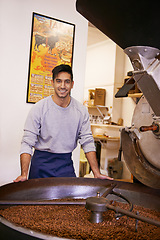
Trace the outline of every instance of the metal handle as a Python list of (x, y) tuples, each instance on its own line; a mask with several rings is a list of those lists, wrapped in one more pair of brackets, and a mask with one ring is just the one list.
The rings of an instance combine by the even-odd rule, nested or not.
[(159, 130), (159, 126), (157, 124), (153, 124), (149, 126), (141, 126), (139, 130), (142, 132), (149, 131), (158, 132)]

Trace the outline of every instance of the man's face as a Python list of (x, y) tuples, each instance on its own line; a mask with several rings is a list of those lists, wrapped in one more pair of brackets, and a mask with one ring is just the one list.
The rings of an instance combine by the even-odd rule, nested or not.
[(65, 72), (60, 72), (56, 77), (53, 82), (53, 86), (55, 91), (55, 94), (60, 98), (66, 98), (69, 94), (70, 96), (70, 92), (73, 87), (74, 83), (75, 82), (71, 81), (71, 75), (69, 73)]

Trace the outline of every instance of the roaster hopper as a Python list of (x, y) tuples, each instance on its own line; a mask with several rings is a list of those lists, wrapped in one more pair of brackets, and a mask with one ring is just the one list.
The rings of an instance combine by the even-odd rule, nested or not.
[[(121, 139), (124, 158), (131, 172), (142, 183), (130, 183), (107, 180), (80, 178), (57, 178), (35, 179), (17, 183), (11, 183), (0, 187), (0, 207), (2, 208), (18, 204), (42, 204), (53, 199), (71, 198), (82, 198), (84, 199), (96, 196), (98, 191), (102, 196), (105, 192), (107, 187), (112, 184), (116, 184), (114, 188), (115, 193), (122, 195), (134, 204), (146, 207), (153, 209), (160, 210), (160, 136), (159, 132), (160, 110), (160, 82), (159, 65), (160, 31), (158, 18), (159, 14), (157, 5), (152, 4), (148, 1), (136, 1), (132, 2), (109, 0), (103, 0), (99, 1), (93, 0), (77, 0), (76, 4), (77, 10), (93, 24), (124, 49), (125, 53), (130, 57), (134, 70), (131, 75), (137, 83), (143, 94), (135, 109), (132, 122), (132, 126), (121, 129)], [(2, 217), (0, 217), (0, 233), (1, 239), (24, 239), (60, 239), (58, 238), (49, 236), (19, 227), (7, 221)], [(116, 97), (121, 97), (126, 96), (130, 87), (129, 82), (117, 93)], [(109, 194), (108, 198), (114, 197)]]

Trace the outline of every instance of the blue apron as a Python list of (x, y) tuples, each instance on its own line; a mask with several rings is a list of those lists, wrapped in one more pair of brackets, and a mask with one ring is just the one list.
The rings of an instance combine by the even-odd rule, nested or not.
[(31, 163), (29, 174), (29, 179), (39, 178), (56, 177), (76, 177), (73, 165), (73, 162), (71, 158), (72, 154), (73, 153), (52, 153), (44, 151), (35, 150), (34, 154), (32, 158)]

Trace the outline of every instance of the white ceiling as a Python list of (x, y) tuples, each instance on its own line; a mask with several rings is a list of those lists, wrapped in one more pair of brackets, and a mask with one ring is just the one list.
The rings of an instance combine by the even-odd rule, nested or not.
[(88, 29), (88, 41), (87, 45), (90, 46), (97, 43), (110, 39), (98, 29), (92, 25), (89, 24)]

